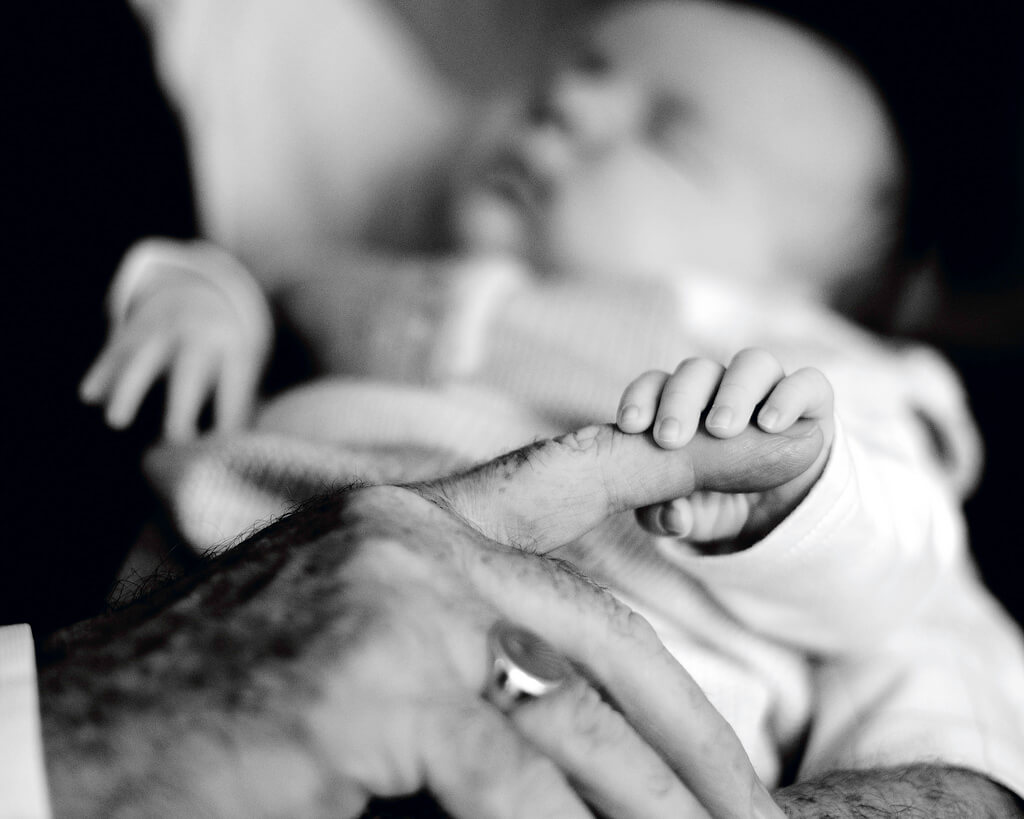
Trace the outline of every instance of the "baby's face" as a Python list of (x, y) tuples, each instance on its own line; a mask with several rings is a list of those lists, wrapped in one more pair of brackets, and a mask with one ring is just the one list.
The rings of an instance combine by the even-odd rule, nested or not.
[[(805, 88), (831, 67), (816, 45), (791, 54), (789, 39), (806, 39), (773, 21), (764, 34), (765, 19), (709, 4), (678, 2), (627, 5), (602, 18), (554, 73), (524, 119), (456, 207), (460, 236), (474, 249), (505, 249), (529, 258), (543, 271), (590, 277), (659, 274), (685, 263), (757, 278), (776, 274), (778, 248), (787, 230), (820, 246), (822, 230), (845, 220), (850, 196), (818, 181), (821, 169), (845, 185), (875, 166), (877, 149), (872, 138), (824, 125), (804, 110), (834, 96), (833, 89)], [(837, 153), (856, 165), (847, 172), (835, 167)], [(840, 74), (821, 80), (827, 85), (845, 85), (848, 76)], [(851, 107), (864, 106), (855, 93), (847, 96)], [(832, 140), (823, 157), (818, 142)], [(783, 94), (778, 83), (792, 84)]]

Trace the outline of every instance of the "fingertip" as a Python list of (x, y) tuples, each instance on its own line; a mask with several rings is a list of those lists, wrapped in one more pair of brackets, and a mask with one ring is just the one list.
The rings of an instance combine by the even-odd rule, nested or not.
[(122, 430), (128, 427), (133, 417), (120, 408), (109, 406), (105, 414), (105, 419), (108, 426), (116, 430)]
[(723, 438), (734, 435), (733, 424), (736, 415), (730, 406), (714, 406), (705, 418), (705, 427), (709, 433), (716, 437)]
[(692, 505), (684, 498), (662, 504), (661, 511), (661, 527), (666, 533), (679, 538), (686, 538), (692, 534), (694, 527), (694, 515)]
[(772, 406), (766, 405), (761, 411), (758, 416), (758, 424), (763, 431), (770, 433), (778, 432), (783, 428), (782, 421), (782, 414), (778, 409)]
[(91, 404), (99, 403), (107, 391), (109, 379), (109, 368), (105, 365), (105, 359), (101, 358), (92, 364), (82, 377), (78, 385), (78, 396), (83, 402)]
[(654, 433), (654, 440), (661, 447), (665, 449), (677, 449), (683, 446), (688, 440), (684, 433), (683, 428), (680, 422), (677, 418), (670, 416), (660, 419), (657, 423)]
[(99, 402), (101, 394), (97, 384), (94, 380), (84, 379), (78, 386), (77, 394), (80, 401), (87, 404), (95, 404)]
[(661, 391), (668, 377), (667, 373), (652, 370), (642, 374), (626, 387), (619, 400), (619, 409), (616, 415), (616, 424), (623, 432), (634, 433), (646, 431), (654, 421)]
[(620, 408), (617, 417), (617, 424), (620, 430), (627, 433), (636, 433), (644, 431), (641, 414), (639, 407), (631, 403)]

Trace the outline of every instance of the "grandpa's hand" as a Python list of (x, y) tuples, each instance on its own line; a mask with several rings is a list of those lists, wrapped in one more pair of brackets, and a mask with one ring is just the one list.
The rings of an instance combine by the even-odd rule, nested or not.
[[(644, 439), (597, 427), (513, 453), (460, 477), (413, 488), (375, 487), (347, 491), (292, 515), (158, 596), (105, 621), (81, 627), (57, 640), (58, 654), (39, 673), (45, 737), (55, 805), (77, 815), (358, 815), (371, 795), (394, 796), (428, 788), (455, 817), (590, 816), (588, 804), (612, 817), (780, 817), (732, 731), (641, 618), (567, 567), (535, 554), (576, 538), (615, 511), (704, 488), (749, 490), (781, 480), (816, 456), (821, 440), (812, 429), (785, 439), (751, 431), (727, 442), (700, 437), (687, 449), (668, 453)], [(502, 715), (480, 697), (488, 677), (486, 630), (501, 617), (543, 635), (583, 672), (561, 692)], [(507, 547), (497, 541), (530, 546), (530, 552)]]

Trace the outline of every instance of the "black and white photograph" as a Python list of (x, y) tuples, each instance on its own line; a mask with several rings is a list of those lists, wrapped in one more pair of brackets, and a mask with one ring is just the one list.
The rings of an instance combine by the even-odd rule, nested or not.
[(1024, 8), (1017, 3), (868, 0), (45, 0), (9, 5), (2, 30), (9, 246), (4, 303), (5, 494), (0, 579), (0, 819), (520, 819), (943, 819), (1024, 817), (1024, 424)]

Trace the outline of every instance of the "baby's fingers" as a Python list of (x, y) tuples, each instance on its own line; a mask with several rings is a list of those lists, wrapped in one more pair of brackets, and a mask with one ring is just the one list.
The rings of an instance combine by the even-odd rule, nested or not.
[(79, 396), (82, 401), (88, 404), (98, 404), (102, 403), (112, 388), (120, 361), (126, 352), (117, 343), (107, 343), (84, 375), (79, 385)]
[(617, 424), (620, 430), (627, 433), (640, 433), (650, 428), (654, 420), (662, 390), (669, 377), (667, 372), (652, 370), (642, 374), (627, 386), (620, 400), (617, 415)]
[(763, 349), (751, 348), (742, 351), (735, 356), (723, 376), (705, 423), (708, 432), (720, 438), (736, 436), (750, 423), (756, 408), (785, 374), (779, 361), (770, 353)]
[(216, 428), (220, 431), (228, 431), (240, 428), (247, 424), (252, 414), (260, 375), (258, 362), (246, 352), (236, 354), (227, 354), (221, 371), (215, 399), (215, 418)]
[(168, 386), (167, 409), (164, 421), (164, 436), (171, 441), (185, 441), (193, 438), (198, 428), (199, 415), (212, 390), (216, 363), (208, 351), (192, 346), (186, 346), (177, 357), (171, 369)]
[(775, 386), (758, 415), (757, 420), (759, 427), (769, 433), (784, 431), (801, 418), (820, 420), (827, 420), (831, 418), (833, 410), (833, 391), (830, 383), (823, 373), (815, 368), (803, 368), (784, 378)]
[(146, 393), (161, 374), (167, 362), (170, 352), (170, 345), (167, 340), (160, 338), (149, 338), (128, 355), (119, 374), (115, 374), (115, 378), (108, 400), (106, 414), (107, 424), (116, 429), (121, 429), (131, 424)]
[(655, 535), (683, 538), (695, 544), (736, 539), (742, 532), (750, 514), (750, 497), (744, 494), (730, 494), (714, 492), (699, 492), (689, 496), (636, 510), (636, 518), (641, 527)]
[(662, 392), (654, 427), (654, 439), (662, 448), (673, 449), (680, 448), (692, 439), (699, 425), (702, 412), (708, 404), (722, 376), (723, 370), (721, 365), (708, 359), (693, 358), (683, 361), (665, 383)]

